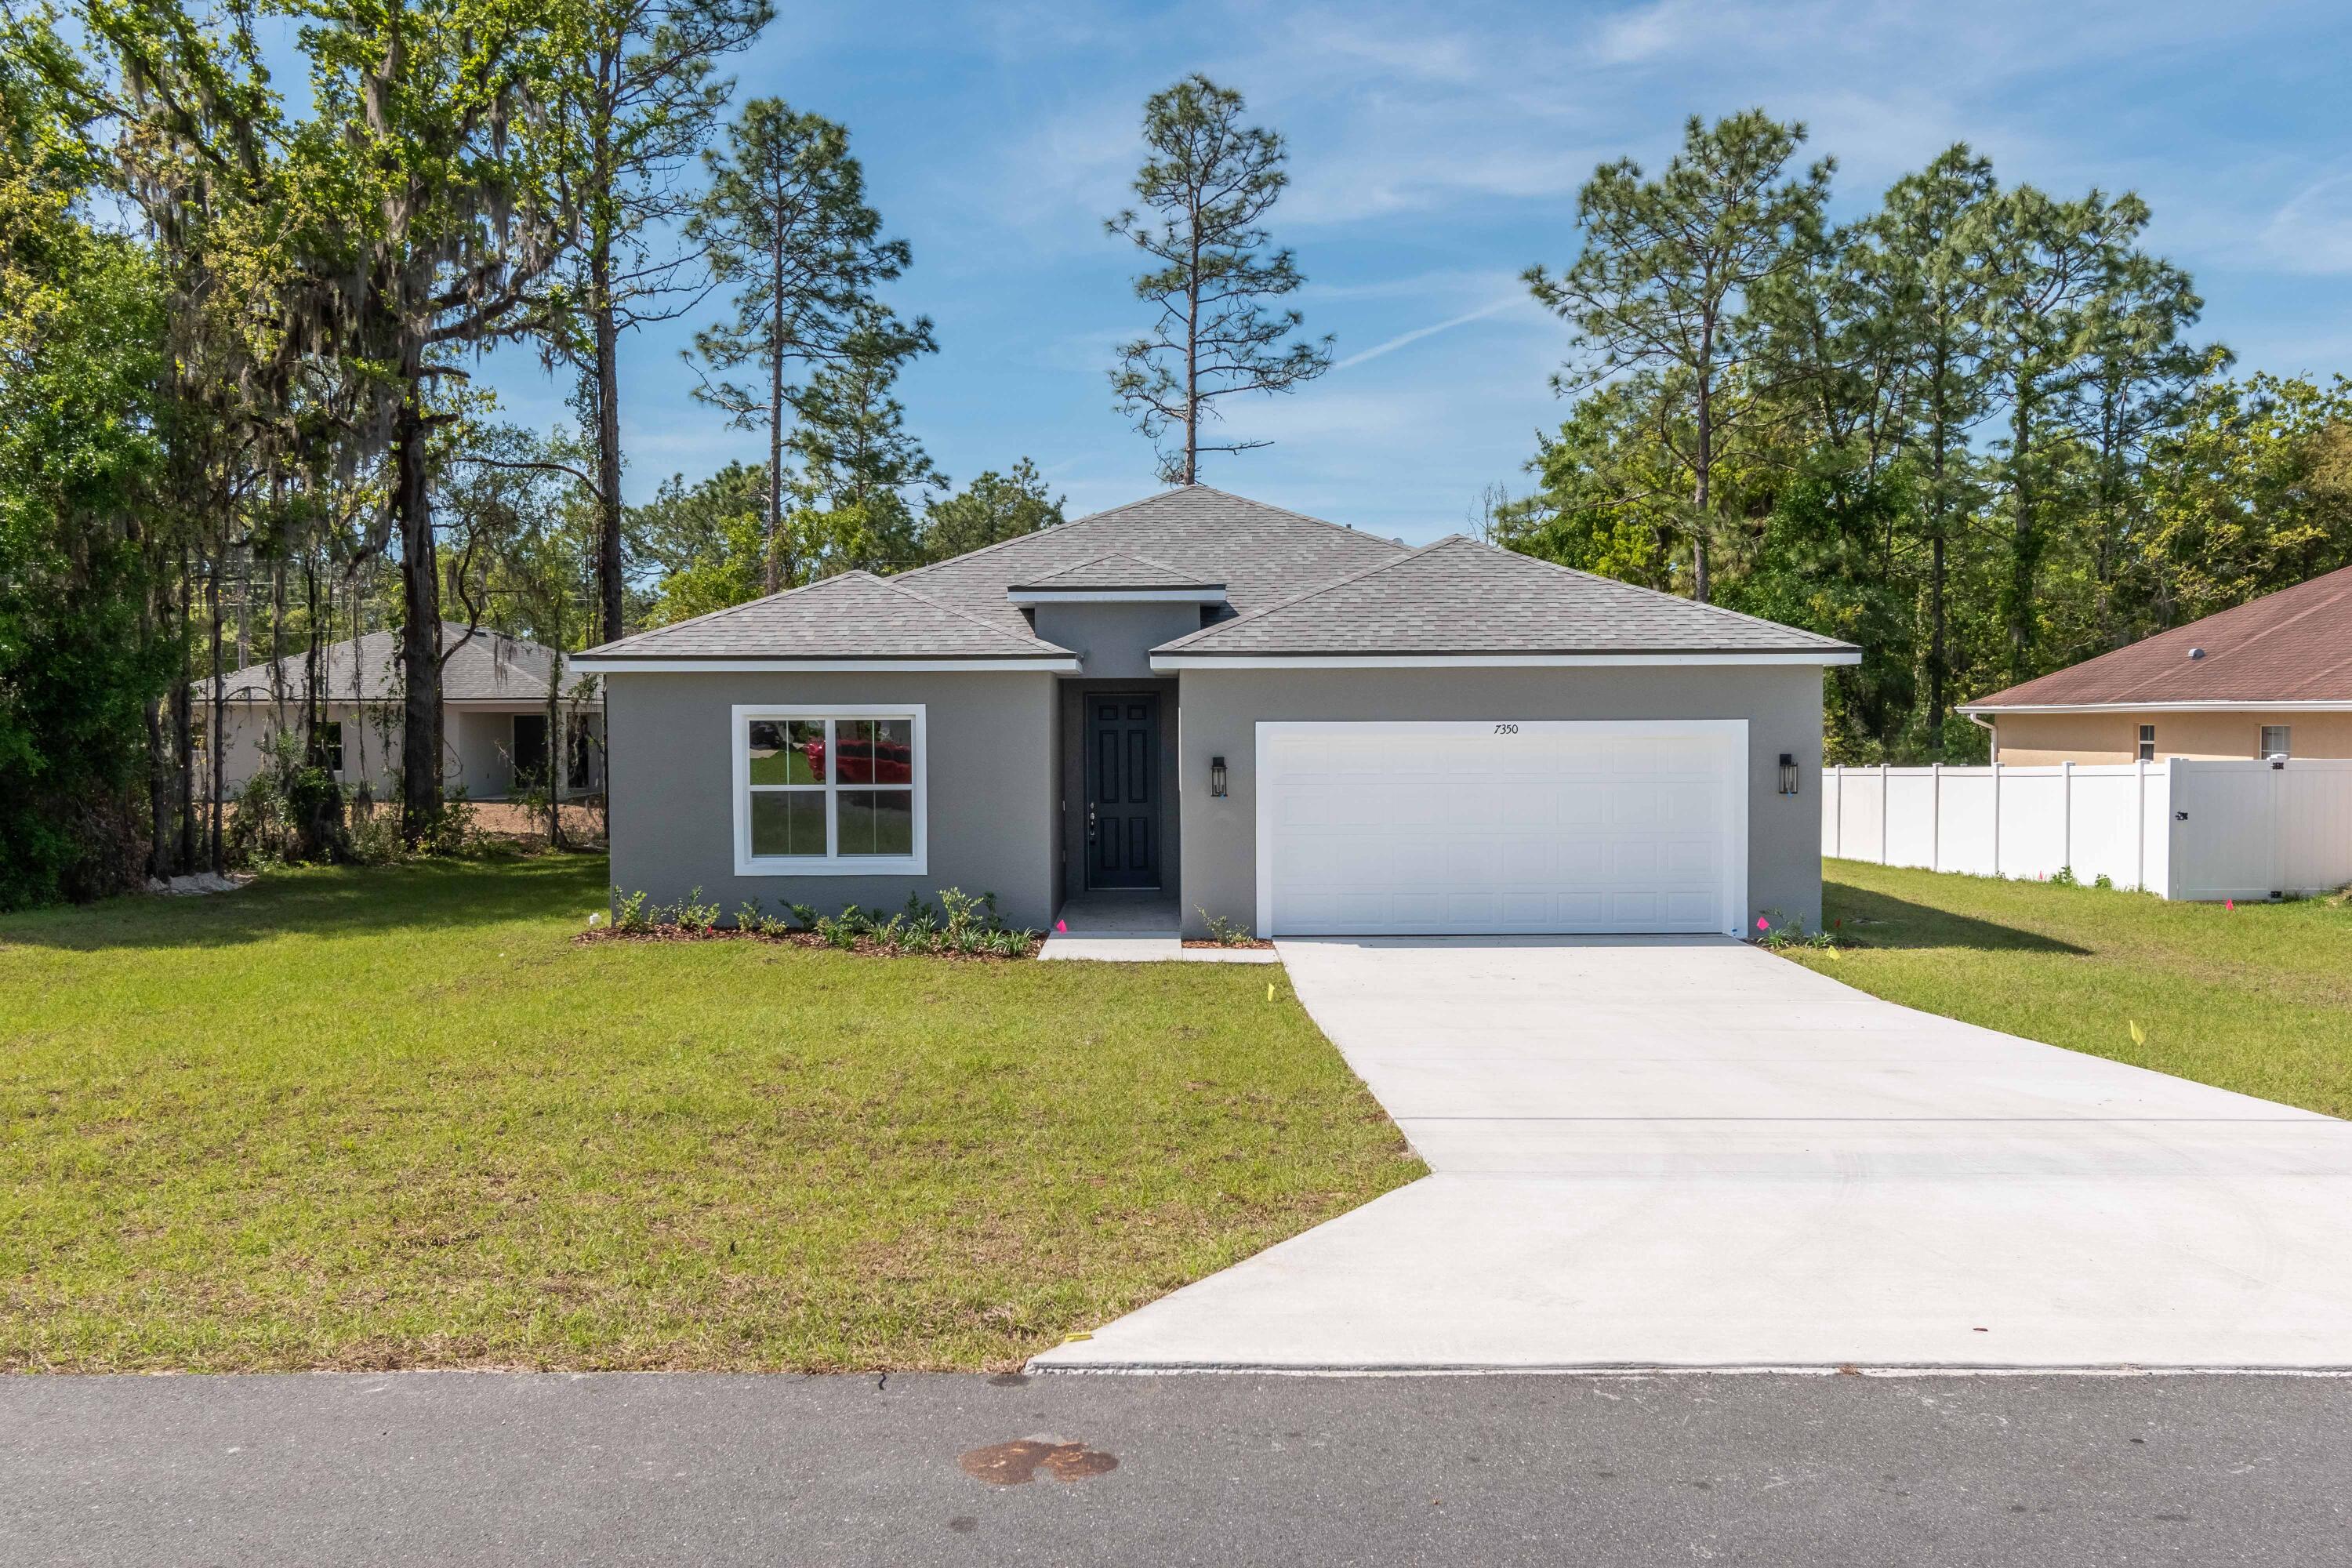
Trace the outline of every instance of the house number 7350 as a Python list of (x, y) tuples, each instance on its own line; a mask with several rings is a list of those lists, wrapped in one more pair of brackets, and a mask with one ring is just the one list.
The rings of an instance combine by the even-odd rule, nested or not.
[(1493, 733), (1499, 735), (1517, 735), (1519, 731), (1519, 725), (1516, 723), (1497, 723), (1494, 725)]

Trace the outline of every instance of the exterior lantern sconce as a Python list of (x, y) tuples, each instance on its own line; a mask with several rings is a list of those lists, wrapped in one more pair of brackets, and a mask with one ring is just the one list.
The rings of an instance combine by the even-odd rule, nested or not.
[(1212, 757), (1210, 770), (1210, 793), (1212, 797), (1222, 798), (1227, 796), (1227, 768), (1224, 756), (1220, 755)]
[(1799, 780), (1797, 765), (1793, 753), (1780, 753), (1779, 760), (1779, 793), (1785, 796), (1793, 796), (1799, 794)]

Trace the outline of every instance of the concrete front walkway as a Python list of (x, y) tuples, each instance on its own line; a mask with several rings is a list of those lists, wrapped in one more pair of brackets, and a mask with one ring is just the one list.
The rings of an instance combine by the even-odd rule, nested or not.
[(1436, 1173), (1037, 1358), (1040, 1370), (1865, 1366), (2352, 1368), (2352, 1124), (1895, 1006), (1730, 939), (1498, 939), (1283, 942), (1297, 992)]

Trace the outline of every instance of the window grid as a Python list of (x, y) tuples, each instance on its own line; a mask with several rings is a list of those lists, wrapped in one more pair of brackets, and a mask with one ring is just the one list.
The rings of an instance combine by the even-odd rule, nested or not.
[[(743, 783), (748, 795), (806, 795), (823, 797), (824, 851), (803, 854), (794, 851), (761, 853), (751, 841), (757, 828), (748, 822), (746, 845), (755, 860), (834, 861), (847, 864), (868, 860), (887, 862), (917, 856), (920, 832), (914, 775), (923, 763), (917, 752), (916, 725), (911, 715), (887, 712), (819, 717), (814, 714), (775, 711), (740, 718), (748, 754), (749, 736), (757, 725), (774, 725), (782, 731), (783, 751), (794, 749), (796, 731), (811, 726), (820, 731), (822, 778), (801, 782), (754, 782), (747, 775)], [(910, 841), (906, 847), (884, 850), (845, 848), (842, 843), (842, 797), (845, 795), (897, 795), (908, 797)], [(865, 737), (870, 761), (884, 725), (902, 725), (907, 731), (909, 777), (906, 783), (844, 779), (842, 730), (862, 724), (871, 727)]]
[(2137, 758), (2144, 761), (2155, 760), (2156, 743), (2155, 744), (2156, 726), (2150, 722), (2138, 725), (2137, 739)]

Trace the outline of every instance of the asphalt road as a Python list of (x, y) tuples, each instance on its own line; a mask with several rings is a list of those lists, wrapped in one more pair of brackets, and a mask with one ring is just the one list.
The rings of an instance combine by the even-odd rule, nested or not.
[(2352, 1564), (2352, 1380), (2259, 1376), (1893, 1378), (1819, 1376), (1294, 1378), (414, 1374), (0, 1379), (0, 1561), (8, 1563), (1471, 1563)]

